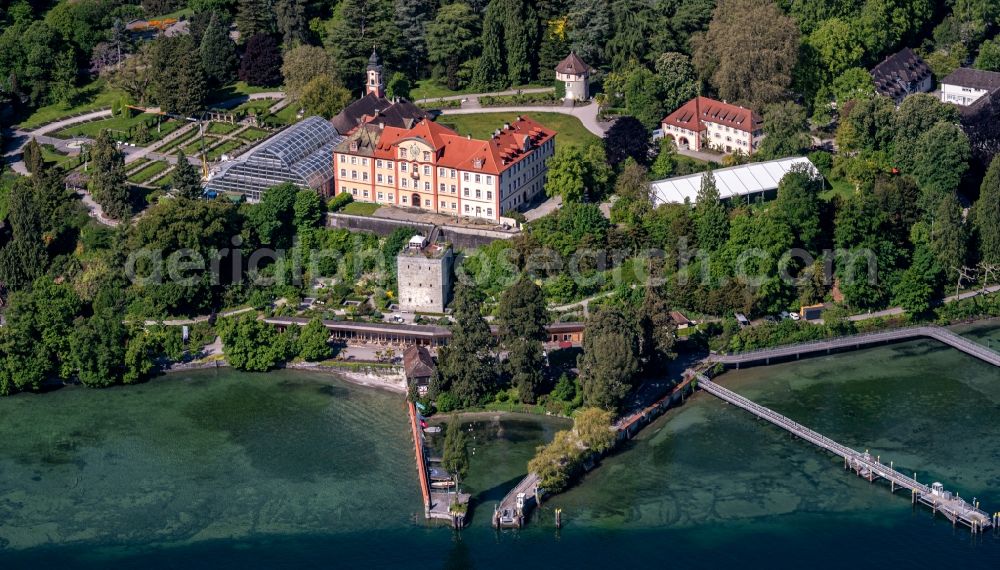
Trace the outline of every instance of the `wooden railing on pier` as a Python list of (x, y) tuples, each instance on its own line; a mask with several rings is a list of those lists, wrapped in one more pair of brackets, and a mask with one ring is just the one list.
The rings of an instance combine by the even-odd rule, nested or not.
[(710, 355), (705, 361), (737, 366), (757, 362), (770, 363), (770, 359), (780, 359), (850, 348), (854, 348), (923, 337), (934, 339), (990, 364), (1000, 367), (1000, 353), (941, 327), (929, 325), (922, 325), (835, 338), (831, 339), (737, 353)]
[(430, 489), (424, 452), (423, 432), (420, 427), (415, 406), (413, 402), (407, 401), (412, 434), (414, 441), (416, 466), (417, 466), (419, 482), (422, 494), (425, 518), (429, 518), (429, 512), (431, 505), (431, 500)]
[(981, 531), (993, 525), (994, 519), (975, 504), (970, 504), (958, 498), (952, 498), (942, 488), (934, 489), (894, 469), (892, 465), (886, 466), (877, 458), (873, 459), (867, 452), (862, 453), (841, 444), (790, 419), (717, 384), (704, 375), (698, 375), (699, 388), (733, 405), (743, 409), (817, 446), (843, 458), (847, 467), (871, 481), (879, 477), (890, 482), (893, 491), (898, 487), (910, 490), (913, 502), (920, 502), (943, 514), (954, 523), (964, 524), (974, 531)]

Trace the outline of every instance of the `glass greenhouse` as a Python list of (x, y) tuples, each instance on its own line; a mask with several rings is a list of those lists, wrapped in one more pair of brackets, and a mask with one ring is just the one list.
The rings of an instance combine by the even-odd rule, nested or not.
[(206, 191), (238, 194), (253, 202), (259, 201), (268, 188), (287, 182), (325, 193), (332, 189), (333, 175), (333, 148), (343, 139), (329, 122), (319, 116), (305, 118), (237, 158), (223, 163), (211, 172), (205, 186)]

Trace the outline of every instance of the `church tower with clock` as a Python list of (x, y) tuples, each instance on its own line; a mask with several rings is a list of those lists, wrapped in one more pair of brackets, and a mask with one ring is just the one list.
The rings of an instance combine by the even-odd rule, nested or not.
[(385, 96), (385, 90), (384, 79), (382, 74), (382, 70), (377, 53), (373, 46), (373, 51), (369, 59), (367, 69), (366, 94), (373, 94), (376, 98), (381, 98)]

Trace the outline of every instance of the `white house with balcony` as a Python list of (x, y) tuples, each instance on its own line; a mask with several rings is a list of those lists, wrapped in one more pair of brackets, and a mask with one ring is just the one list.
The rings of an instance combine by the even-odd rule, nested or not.
[(1000, 73), (969, 68), (959, 68), (940, 81), (941, 102), (950, 103), (963, 107), (970, 106), (989, 94), (1000, 91)]

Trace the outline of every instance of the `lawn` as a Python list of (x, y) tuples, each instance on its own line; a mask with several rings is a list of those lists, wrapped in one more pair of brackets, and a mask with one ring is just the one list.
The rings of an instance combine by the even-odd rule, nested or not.
[(267, 137), (270, 133), (261, 129), (251, 127), (239, 134), (240, 137), (249, 141), (255, 141)]
[[(195, 137), (192, 141), (187, 144), (183, 149), (188, 156), (191, 156), (201, 151), (202, 147), (202, 142), (199, 137)], [(207, 148), (213, 144), (218, 139), (207, 135), (204, 138), (204, 147)]]
[(279, 110), (279, 111), (271, 116), (283, 124), (291, 124), (297, 122), (299, 106), (292, 103)]
[(136, 127), (147, 120), (151, 125), (148, 129), (151, 142), (158, 140), (184, 124), (174, 120), (165, 120), (161, 125), (159, 134), (157, 130), (155, 121), (157, 115), (146, 113), (142, 113), (131, 117), (116, 117), (74, 125), (56, 132), (54, 136), (65, 139), (81, 136), (95, 139), (104, 130), (112, 131), (113, 138), (118, 139), (129, 137), (130, 130)]
[(843, 198), (848, 198), (855, 193), (855, 186), (850, 182), (843, 179), (833, 179), (831, 178), (826, 180), (827, 185), (831, 187), (820, 194), (821, 198), (829, 201), (834, 199), (834, 197), (839, 196)]
[(99, 79), (77, 90), (77, 94), (70, 103), (58, 103), (40, 108), (20, 123), (21, 128), (32, 129), (55, 120), (103, 108), (109, 108), (116, 100), (122, 96), (122, 92), (107, 87), (103, 79)]
[(194, 128), (163, 146), (156, 151), (161, 152), (168, 152), (188, 142), (193, 138), (197, 136), (199, 132), (198, 128)]
[(167, 174), (154, 182), (154, 186), (161, 188), (168, 187), (171, 183), (173, 175), (173, 170)]
[(379, 204), (362, 202), (352, 202), (341, 208), (340, 213), (353, 215), (368, 216), (372, 215), (380, 206)]
[(252, 100), (244, 103), (234, 109), (233, 112), (244, 112), (249, 115), (252, 114), (262, 117), (268, 115), (270, 107), (275, 104), (275, 101), (269, 100)]
[[(462, 115), (443, 115), (438, 118), (438, 122), (453, 129), (462, 135), (470, 134), (475, 138), (486, 139), (506, 122), (513, 122), (518, 114), (504, 113), (477, 113)], [(598, 137), (586, 130), (580, 121), (575, 117), (556, 113), (538, 112), (521, 113), (521, 115), (532, 119), (546, 127), (555, 130), (558, 134), (556, 138), (557, 144), (562, 144), (580, 146), (599, 141)]]
[(230, 152), (240, 147), (244, 144), (242, 141), (235, 141), (231, 140), (225, 142), (218, 146), (208, 151), (205, 156), (207, 160), (213, 161), (218, 159), (222, 155)]
[[(411, 100), (427, 99), (454, 96), (471, 93), (475, 93), (477, 90), (472, 88), (468, 88), (451, 91), (447, 87), (443, 86), (433, 79), (426, 79), (417, 82), (415, 87), (411, 90), (410, 97)], [(549, 84), (529, 84), (505, 89), (502, 91), (532, 88), (551, 87)]]
[[(250, 86), (242, 81), (213, 90), (209, 94), (207, 100), (210, 106), (214, 103), (219, 103), (242, 96), (265, 92), (281, 91), (283, 87), (266, 87)], [(275, 102), (271, 100), (271, 105)]]
[(208, 129), (208, 133), (219, 134), (227, 134), (232, 132), (240, 128), (240, 125), (221, 122), (211, 122)]
[(158, 174), (166, 170), (170, 165), (164, 161), (156, 161), (145, 167), (133, 175), (129, 177), (130, 181), (137, 184), (141, 184), (152, 178)]

